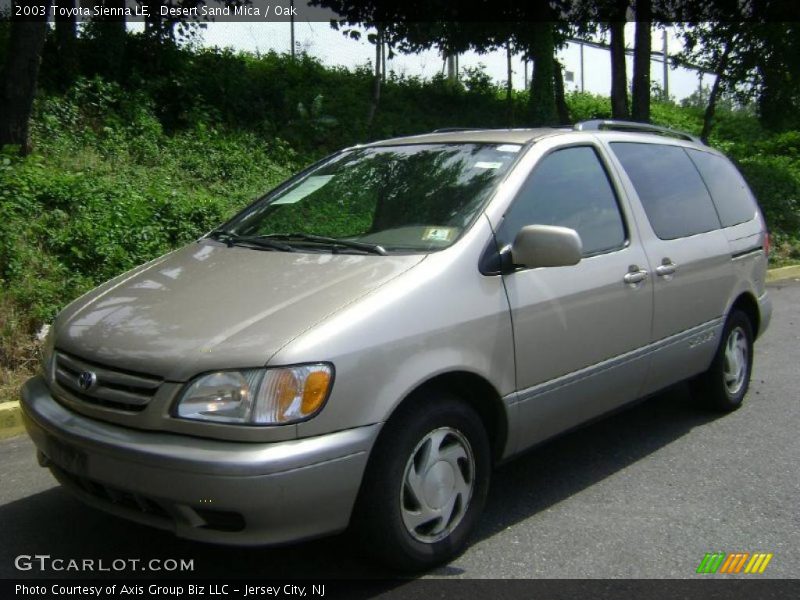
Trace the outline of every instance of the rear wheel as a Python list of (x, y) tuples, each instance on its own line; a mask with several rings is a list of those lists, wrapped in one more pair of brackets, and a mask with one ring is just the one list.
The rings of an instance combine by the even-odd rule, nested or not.
[(722, 339), (710, 368), (696, 379), (696, 390), (710, 406), (718, 410), (729, 412), (737, 409), (741, 406), (748, 389), (752, 369), (753, 355), (753, 332), (751, 322), (745, 313), (735, 309), (729, 316), (723, 331)]
[(416, 571), (434, 566), (452, 558), (462, 550), (482, 511), (488, 490), (490, 471), (490, 450), (486, 432), (478, 416), (469, 406), (452, 396), (439, 394), (415, 402), (404, 408), (387, 423), (372, 453), (354, 517), (356, 531), (363, 542), (365, 551), (391, 568), (408, 571)]

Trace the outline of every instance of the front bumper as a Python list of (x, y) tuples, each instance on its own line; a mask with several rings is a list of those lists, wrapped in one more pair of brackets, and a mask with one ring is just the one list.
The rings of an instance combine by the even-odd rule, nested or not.
[(172, 531), (183, 538), (239, 545), (266, 545), (283, 543), (339, 532), (347, 527), (370, 450), (381, 426), (365, 426), (311, 438), (274, 443), (245, 443), (203, 439), (168, 433), (135, 430), (91, 419), (68, 410), (55, 401), (41, 377), (34, 377), (23, 386), (21, 407), (26, 428), (38, 449), (41, 462), (50, 467), (57, 479), (87, 503), (128, 519)]

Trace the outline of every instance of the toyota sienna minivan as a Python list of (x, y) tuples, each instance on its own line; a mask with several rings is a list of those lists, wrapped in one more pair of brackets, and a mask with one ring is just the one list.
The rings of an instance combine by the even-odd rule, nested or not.
[(25, 422), (42, 464), (88, 505), (195, 540), (242, 545), (274, 545), (335, 533), (350, 527), (375, 556), (397, 569), (422, 569), (449, 559), (462, 550), (483, 509), (493, 466), (543, 441), (682, 380), (692, 380), (697, 399), (725, 412), (741, 406), (751, 375), (754, 341), (767, 327), (772, 310), (765, 287), (769, 240), (762, 215), (747, 185), (730, 160), (686, 133), (624, 122), (591, 120), (569, 129), (444, 130), (347, 148), (304, 170), (197, 241), (121, 275), (72, 302), (57, 317), (45, 342), (41, 372), (21, 390)]

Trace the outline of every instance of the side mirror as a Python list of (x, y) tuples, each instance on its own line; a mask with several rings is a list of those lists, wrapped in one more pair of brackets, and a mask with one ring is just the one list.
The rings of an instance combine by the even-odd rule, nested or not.
[(514, 240), (511, 251), (514, 264), (532, 268), (565, 266), (577, 264), (582, 258), (582, 244), (579, 234), (573, 229), (558, 226), (540, 225), (528, 225), (521, 229)]

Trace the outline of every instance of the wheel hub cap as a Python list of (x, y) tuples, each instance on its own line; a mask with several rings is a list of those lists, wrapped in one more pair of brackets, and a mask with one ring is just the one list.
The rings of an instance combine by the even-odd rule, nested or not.
[(744, 332), (741, 327), (737, 327), (730, 332), (726, 343), (724, 356), (723, 375), (725, 386), (729, 394), (733, 396), (740, 392), (746, 380), (747, 372), (749, 366), (748, 359), (748, 348), (747, 339)]
[(427, 433), (416, 447), (407, 461), (400, 496), (402, 520), (409, 534), (415, 539), (424, 543), (433, 543), (446, 537), (460, 524), (467, 510), (475, 485), (475, 462), (469, 440), (455, 428), (443, 427)]
[(453, 494), (455, 490), (455, 486), (456, 478), (453, 467), (448, 463), (444, 461), (439, 461), (428, 470), (424, 478), (423, 486), (425, 500), (428, 506), (435, 509), (441, 509)]

